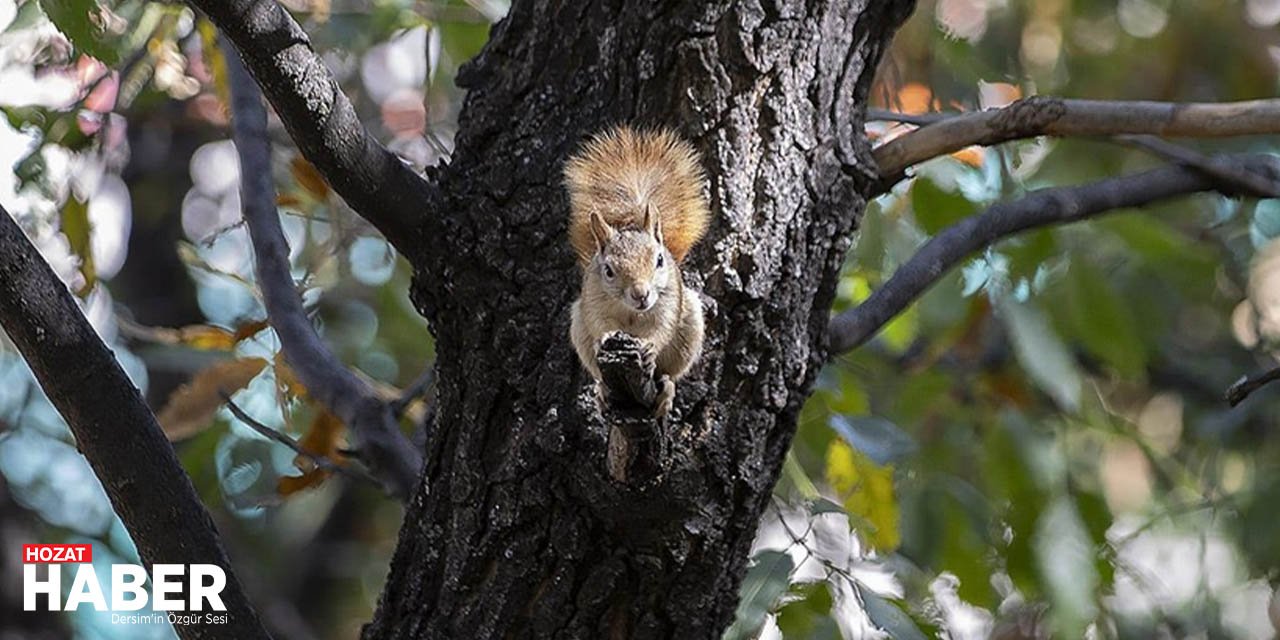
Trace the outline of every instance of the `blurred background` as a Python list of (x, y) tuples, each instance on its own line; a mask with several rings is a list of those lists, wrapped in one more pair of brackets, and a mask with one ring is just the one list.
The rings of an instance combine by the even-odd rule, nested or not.
[[(820, 377), (759, 536), (730, 638), (861, 638), (878, 626), (896, 637), (1273, 638), (1280, 624), (1280, 573), (1279, 389), (1264, 389), (1231, 409), (1222, 394), (1238, 377), (1274, 367), (1280, 324), (1280, 204), (1201, 196), (1009, 239), (968, 261), (865, 347), (834, 362)], [(226, 540), (246, 588), (279, 638), (354, 639), (376, 603), (400, 522), (400, 506), (363, 483), (324, 474), (231, 416), (216, 393), (222, 387), (257, 421), (291, 435), (317, 455), (341, 456), (343, 429), (310, 400), (280, 358), (254, 283), (247, 235), (240, 221), (237, 160), (227, 124), (225, 67), (213, 28), (182, 5), (141, 0), (0, 1), (0, 163), (0, 199), (83, 303), (86, 314), (158, 413)], [(924, 0), (897, 37), (873, 91), (874, 107), (909, 113), (987, 109), (1036, 93), (1082, 98), (1222, 101), (1274, 97), (1280, 87), (1280, 0)], [(507, 10), (504, 0), (286, 0), (373, 132), (418, 169), (449, 157), (461, 96), (452, 79)], [(138, 561), (131, 543), (63, 424), (10, 344), (0, 341), (0, 550), (0, 638), (171, 638), (171, 628), (111, 625), (108, 613), (22, 614), (16, 549), (21, 542), (93, 542), (96, 564)], [(430, 336), (407, 297), (409, 267), (331, 192), (272, 120), (279, 203), (296, 276), (322, 333), (344, 361), (391, 395), (419, 380), (434, 356)], [(1075, 184), (1156, 165), (1142, 152), (1102, 140), (1031, 140), (933, 160), (870, 207), (842, 276), (837, 310), (859, 302), (937, 230), (992, 203), (1047, 185)], [(1199, 150), (1276, 153), (1280, 140), (1258, 138), (1195, 144)], [(867, 125), (873, 140), (885, 140), (910, 128), (878, 120)], [(58, 11), (67, 5), (98, 16), (94, 29)]]

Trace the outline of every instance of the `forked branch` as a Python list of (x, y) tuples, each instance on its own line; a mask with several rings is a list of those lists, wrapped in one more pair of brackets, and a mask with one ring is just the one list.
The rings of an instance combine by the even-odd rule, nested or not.
[(273, 0), (190, 0), (190, 4), (206, 14), (235, 46), (302, 153), (355, 212), (373, 224), (402, 253), (412, 252), (418, 225), (423, 222), (425, 212), (435, 210), (440, 195), (434, 185), (420, 177), (376, 140), (360, 121), (356, 111), (321, 58), (312, 49), (308, 36), (282, 5)]
[[(1205, 191), (1216, 191), (1229, 196), (1243, 195), (1237, 182), (1219, 180), (1210, 173), (1194, 167), (1171, 165), (1138, 174), (1108, 179), (1080, 186), (1048, 188), (1032, 192), (1020, 199), (996, 204), (941, 231), (927, 242), (878, 289), (859, 305), (836, 316), (829, 326), (829, 354), (838, 354), (857, 347), (871, 338), (889, 321), (922, 295), (942, 276), (967, 257), (999, 240), (1030, 229), (1079, 221), (1119, 209), (1143, 206), (1173, 197)], [(1234, 171), (1244, 170), (1274, 183), (1280, 179), (1280, 166), (1271, 156), (1249, 155), (1228, 155), (1208, 160), (1218, 169)]]
[(393, 495), (406, 500), (416, 483), (422, 466), (422, 456), (400, 430), (395, 411), (375, 393), (373, 389), (344, 366), (323, 342), (307, 316), (290, 271), (289, 250), (278, 216), (266, 127), (266, 113), (257, 86), (237, 59), (227, 56), (231, 83), (234, 138), (241, 165), (243, 214), (253, 245), (257, 275), (270, 323), (279, 337), (286, 358), (310, 394), (346, 424), (354, 435), (362, 459)]

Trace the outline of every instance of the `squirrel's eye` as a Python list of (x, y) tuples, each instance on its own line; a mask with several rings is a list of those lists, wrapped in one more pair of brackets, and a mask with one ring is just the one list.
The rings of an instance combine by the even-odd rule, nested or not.
[(663, 266), (664, 262), (664, 258), (662, 254), (657, 255), (656, 263), (656, 267), (660, 268)]
[(607, 263), (604, 267), (604, 274), (606, 278), (612, 279), (615, 275), (613, 269)]

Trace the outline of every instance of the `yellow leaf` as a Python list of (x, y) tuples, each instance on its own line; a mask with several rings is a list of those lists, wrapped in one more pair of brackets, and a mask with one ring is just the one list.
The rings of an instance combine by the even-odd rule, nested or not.
[[(339, 451), (342, 444), (341, 440), (345, 432), (345, 426), (342, 421), (328, 411), (322, 411), (316, 417), (307, 433), (299, 441), (299, 445), (304, 451), (319, 456), (336, 460), (340, 459)], [(307, 470), (303, 465), (310, 465), (311, 461), (300, 455), (294, 462), (301, 470)]]
[(282, 351), (276, 353), (273, 359), (273, 365), (279, 393), (286, 399), (290, 397), (295, 398), (303, 398), (307, 396), (307, 389), (287, 363)]
[(971, 146), (951, 154), (951, 157), (965, 164), (975, 167), (982, 167), (985, 158), (983, 150), (979, 147), (975, 146)]
[(302, 188), (316, 199), (322, 201), (327, 199), (329, 192), (329, 187), (314, 166), (301, 156), (297, 155), (290, 161), (290, 171), (295, 180)]
[(201, 17), (197, 22), (202, 47), (213, 83), (216, 95), (223, 105), (230, 105), (230, 90), (228, 68), (224, 57), (225, 53), (218, 44), (217, 28), (208, 20)]
[(299, 206), (302, 204), (302, 200), (297, 196), (290, 194), (281, 194), (277, 196), (277, 205), (281, 207), (294, 208)]
[(209, 325), (194, 325), (178, 329), (178, 342), (186, 346), (202, 350), (231, 350), (237, 342), (235, 335), (226, 329)]
[(917, 82), (910, 82), (903, 86), (897, 93), (897, 98), (902, 112), (909, 114), (922, 114), (927, 113), (935, 109), (937, 104), (929, 87)]
[(887, 552), (896, 549), (900, 543), (899, 510), (894, 490), (892, 465), (880, 466), (861, 452), (854, 449), (842, 441), (836, 439), (827, 450), (826, 472), (827, 482), (840, 497), (852, 521), (861, 521), (871, 531), (864, 531), (863, 537), (876, 551)]
[(175, 391), (159, 414), (158, 419), (165, 433), (171, 441), (177, 441), (194, 435), (211, 426), (215, 414), (224, 402), (221, 393), (231, 394), (243, 388), (266, 366), (267, 360), (260, 358), (245, 358), (219, 362), (197, 373), (192, 380)]
[(279, 478), (277, 485), (277, 492), (282, 496), (289, 496), (306, 489), (317, 486), (323, 482), (329, 475), (327, 471), (316, 468), (297, 476), (283, 476)]
[(262, 320), (248, 322), (237, 326), (233, 336), (237, 342), (250, 338), (270, 326), (268, 320)]
[(213, 350), (228, 351), (234, 348), (236, 344), (255, 335), (268, 326), (267, 320), (250, 322), (238, 326), (233, 330), (211, 325), (191, 325), (175, 329), (160, 327), (148, 327), (123, 321), (122, 328), (126, 330), (131, 337), (166, 345), (181, 345), (200, 350)]
[[(317, 457), (326, 458), (340, 464), (344, 461), (340, 451), (346, 427), (338, 418), (325, 410), (317, 415), (309, 430), (298, 442), (301, 449)], [(331, 474), (330, 470), (317, 467), (311, 458), (300, 455), (295, 458), (294, 465), (303, 472), (300, 476), (285, 476), (280, 478), (277, 487), (278, 493), (284, 497), (302, 490), (318, 486)]]

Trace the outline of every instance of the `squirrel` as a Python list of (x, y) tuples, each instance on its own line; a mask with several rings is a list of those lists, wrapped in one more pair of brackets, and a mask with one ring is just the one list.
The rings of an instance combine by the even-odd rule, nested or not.
[(580, 297), (572, 304), (571, 339), (581, 362), (599, 384), (601, 377), (596, 355), (604, 337), (622, 330), (648, 343), (658, 379), (658, 393), (654, 414), (661, 418), (671, 410), (677, 380), (686, 374), (701, 352), (704, 333), (702, 305), (698, 292), (684, 284), (680, 264), (705, 231), (711, 215), (702, 192), (704, 177), (695, 149), (668, 129), (636, 130), (623, 126), (598, 134), (565, 164), (564, 176), (570, 197), (569, 237), (583, 275)]

